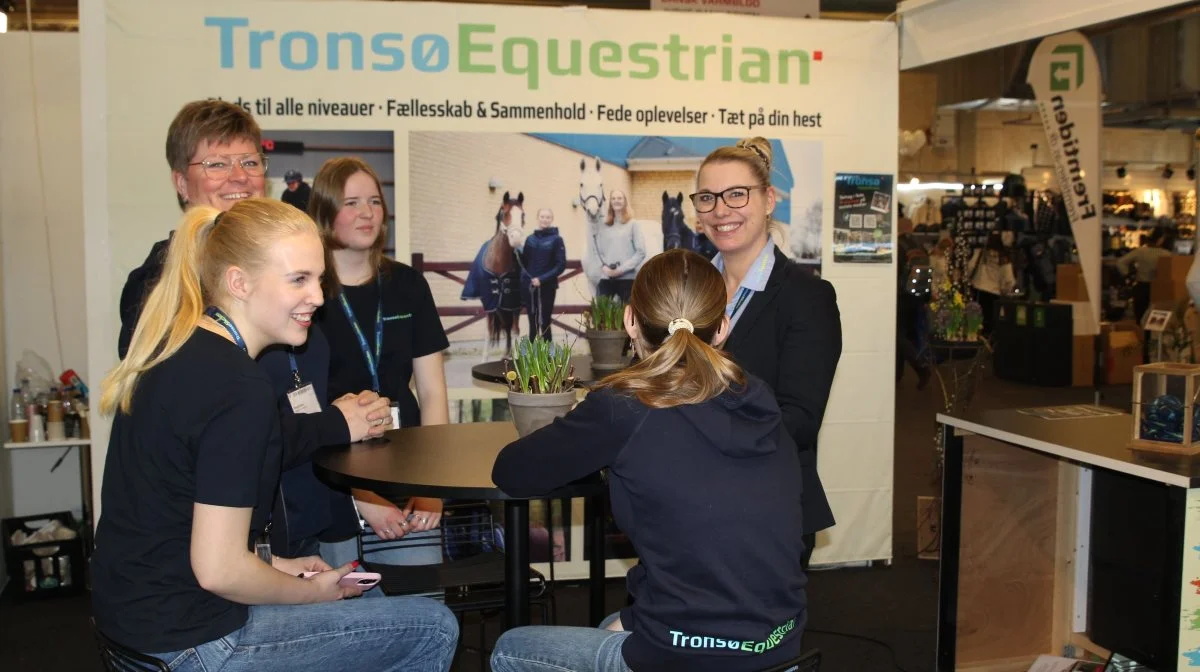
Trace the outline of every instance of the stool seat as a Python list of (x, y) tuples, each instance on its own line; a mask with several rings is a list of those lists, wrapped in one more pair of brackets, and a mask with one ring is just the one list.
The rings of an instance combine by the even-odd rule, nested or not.
[(760, 672), (818, 672), (820, 667), (821, 655), (819, 650), (814, 649), (792, 660), (762, 671)]
[(91, 622), (105, 670), (111, 672), (126, 672), (143, 670), (150, 672), (170, 672), (169, 666), (163, 661), (125, 646), (112, 640), (102, 633), (96, 625), (93, 617)]

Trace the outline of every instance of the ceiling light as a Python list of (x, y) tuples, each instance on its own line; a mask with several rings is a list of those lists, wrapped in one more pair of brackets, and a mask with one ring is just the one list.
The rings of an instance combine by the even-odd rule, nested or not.
[(1172, 178), (1174, 174), (1174, 171), (1169, 164), (1164, 167), (1162, 174), (1163, 178), (1168, 180)]

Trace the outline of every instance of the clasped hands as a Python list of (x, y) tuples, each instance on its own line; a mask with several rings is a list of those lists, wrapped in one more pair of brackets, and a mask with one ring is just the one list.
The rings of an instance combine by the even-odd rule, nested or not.
[(390, 401), (387, 397), (383, 397), (372, 391), (365, 390), (357, 394), (347, 394), (334, 401), (333, 405), (342, 413), (348, 426), (351, 442), (356, 442), (371, 438), (377, 438), (392, 427)]

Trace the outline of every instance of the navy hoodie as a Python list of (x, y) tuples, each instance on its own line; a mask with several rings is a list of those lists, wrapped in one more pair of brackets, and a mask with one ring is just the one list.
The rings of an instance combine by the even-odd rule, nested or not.
[(775, 397), (761, 380), (749, 376), (745, 389), (726, 392), (701, 404), (654, 410), (630, 396), (603, 389), (591, 392), (573, 411), (544, 428), (505, 447), (494, 465), (492, 480), (509, 495), (526, 498), (542, 494), (607, 467), (615, 523), (630, 537), (641, 563), (627, 573), (628, 589), (636, 602), (620, 612), (624, 629), (632, 633), (623, 644), (624, 661), (635, 671), (751, 672), (772, 667), (800, 654), (800, 638), (806, 618), (805, 576), (801, 568), (803, 541), (799, 462), (795, 445), (783, 426)]

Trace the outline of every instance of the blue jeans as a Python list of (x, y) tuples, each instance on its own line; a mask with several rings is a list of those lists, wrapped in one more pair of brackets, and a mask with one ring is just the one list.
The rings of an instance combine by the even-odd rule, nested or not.
[(604, 628), (619, 615), (613, 613), (597, 628), (553, 626), (524, 626), (507, 631), (497, 641), (491, 659), (491, 670), (496, 672), (632, 672), (622, 657), (622, 645), (630, 632), (612, 632)]
[(152, 655), (168, 663), (171, 670), (182, 672), (259, 672), (348, 669), (405, 672), (448, 672), (453, 661), (458, 637), (458, 624), (452, 613), (441, 604), (427, 599), (406, 597), (389, 600), (346, 600), (309, 605), (263, 605), (250, 607), (248, 619), (243, 627), (223, 637), (183, 651)]

